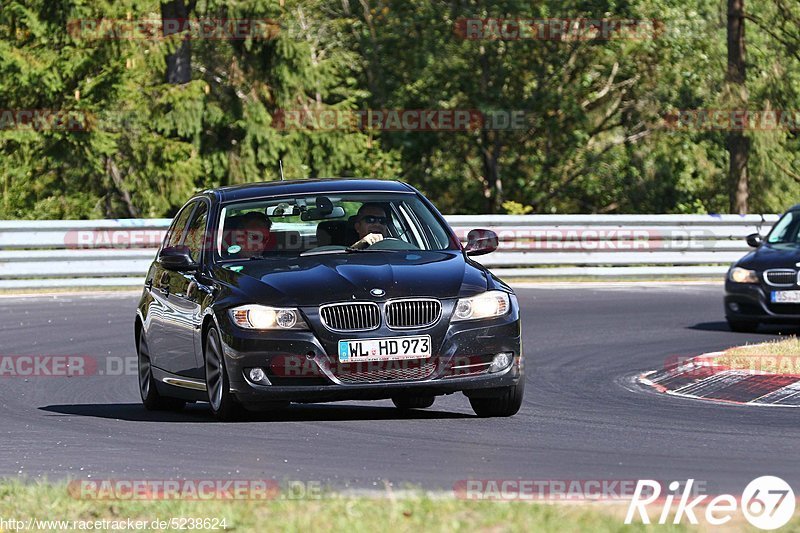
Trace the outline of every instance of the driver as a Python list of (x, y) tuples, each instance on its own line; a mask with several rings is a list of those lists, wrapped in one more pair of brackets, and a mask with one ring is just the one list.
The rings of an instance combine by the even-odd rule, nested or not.
[(388, 220), (387, 214), (385, 209), (381, 204), (375, 203), (365, 203), (359, 209), (356, 216), (354, 227), (358, 235), (359, 240), (351, 246), (356, 249), (362, 249), (381, 241), (388, 236), (388, 230), (387, 226)]

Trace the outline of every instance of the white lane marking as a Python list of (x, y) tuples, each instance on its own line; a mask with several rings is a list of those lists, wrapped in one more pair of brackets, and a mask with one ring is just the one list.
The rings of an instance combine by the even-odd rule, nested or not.
[(702, 379), (694, 383), (675, 389), (673, 392), (677, 394), (692, 396), (703, 398), (712, 393), (731, 385), (738, 383), (752, 376), (753, 375), (747, 372), (726, 370), (718, 373), (710, 377)]
[[(800, 406), (800, 381), (798, 381), (766, 394), (749, 402), (750, 403), (756, 405), (774, 405), (788, 407), (786, 406), (796, 407)], [(792, 399), (793, 403), (778, 403)]]

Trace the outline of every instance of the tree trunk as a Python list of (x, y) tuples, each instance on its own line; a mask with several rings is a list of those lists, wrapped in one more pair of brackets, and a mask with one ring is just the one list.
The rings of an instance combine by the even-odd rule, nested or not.
[(138, 210), (133, 203), (132, 199), (129, 192), (124, 187), (123, 179), (116, 164), (110, 158), (106, 158), (106, 169), (108, 174), (111, 178), (113, 184), (126, 207), (128, 216), (131, 218), (139, 218), (140, 214)]
[[(741, 104), (741, 109), (746, 109), (748, 100), (746, 86), (745, 43), (744, 39), (745, 23), (745, 0), (728, 0), (727, 46), (728, 60), (726, 79), (733, 89), (735, 106)], [(748, 210), (749, 187), (747, 166), (750, 148), (750, 139), (745, 136), (743, 130), (733, 130), (728, 134), (727, 145), (729, 156), (729, 181), (730, 209), (731, 213), (746, 214)]]
[[(191, 41), (185, 37), (181, 42), (175, 52), (168, 55), (166, 59), (167, 66), (166, 81), (171, 84), (185, 84), (191, 81)], [(196, 0), (191, 0), (188, 4), (183, 0), (166, 0), (161, 2), (162, 30), (165, 37), (178, 33), (185, 25), (190, 13), (194, 7)]]
[(488, 131), (484, 130), (481, 133), (481, 140), (479, 148), (481, 154), (483, 175), (484, 195), (487, 201), (486, 208), (488, 214), (500, 213), (500, 208), (503, 202), (503, 185), (500, 170), (499, 158), (501, 145), (499, 138), (498, 132), (490, 132), (494, 134), (494, 140)]

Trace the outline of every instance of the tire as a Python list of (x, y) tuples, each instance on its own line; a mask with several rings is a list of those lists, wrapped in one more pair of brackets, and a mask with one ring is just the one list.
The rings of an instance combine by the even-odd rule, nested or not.
[(215, 327), (210, 327), (206, 339), (204, 354), (205, 380), (209, 404), (213, 415), (220, 421), (230, 421), (238, 419), (243, 410), (230, 390), (230, 383), (224, 360), (222, 348), (218, 332)]
[(524, 376), (516, 385), (500, 390), (500, 395), (494, 397), (482, 398), (469, 398), (472, 408), (476, 415), (483, 418), (494, 417), (509, 417), (515, 415), (519, 410), (521, 406), (524, 394)]
[(422, 409), (431, 407), (434, 404), (435, 396), (400, 396), (396, 397), (392, 397), (392, 401), (397, 408), (405, 410), (410, 409)]
[(728, 324), (730, 329), (735, 332), (749, 333), (753, 333), (757, 331), (759, 326), (759, 322), (737, 320), (727, 319)]
[(154, 411), (175, 410), (180, 410), (185, 406), (186, 402), (176, 398), (163, 397), (159, 392), (156, 385), (156, 381), (153, 375), (149, 349), (143, 329), (140, 335), (137, 349), (138, 361), (139, 389), (143, 405), (148, 410)]

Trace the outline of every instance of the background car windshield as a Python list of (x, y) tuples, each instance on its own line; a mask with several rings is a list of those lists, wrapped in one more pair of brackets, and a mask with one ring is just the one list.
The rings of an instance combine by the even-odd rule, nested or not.
[(441, 251), (458, 249), (457, 243), (452, 241), (448, 231), (429, 208), (414, 194), (359, 193), (353, 194), (299, 195), (295, 197), (255, 200), (225, 205), (222, 210), (217, 238), (217, 257), (223, 260), (239, 260), (272, 256), (297, 255), (308, 252), (345, 250), (361, 238), (356, 229), (359, 209), (365, 204), (370, 204), (373, 214), (376, 207), (386, 214), (385, 220), (378, 215), (379, 223), (385, 222), (384, 241), (374, 246), (374, 249), (402, 251), (415, 250)]
[(774, 227), (770, 233), (768, 238), (768, 242), (774, 244), (800, 243), (800, 216), (792, 212), (787, 212)]

